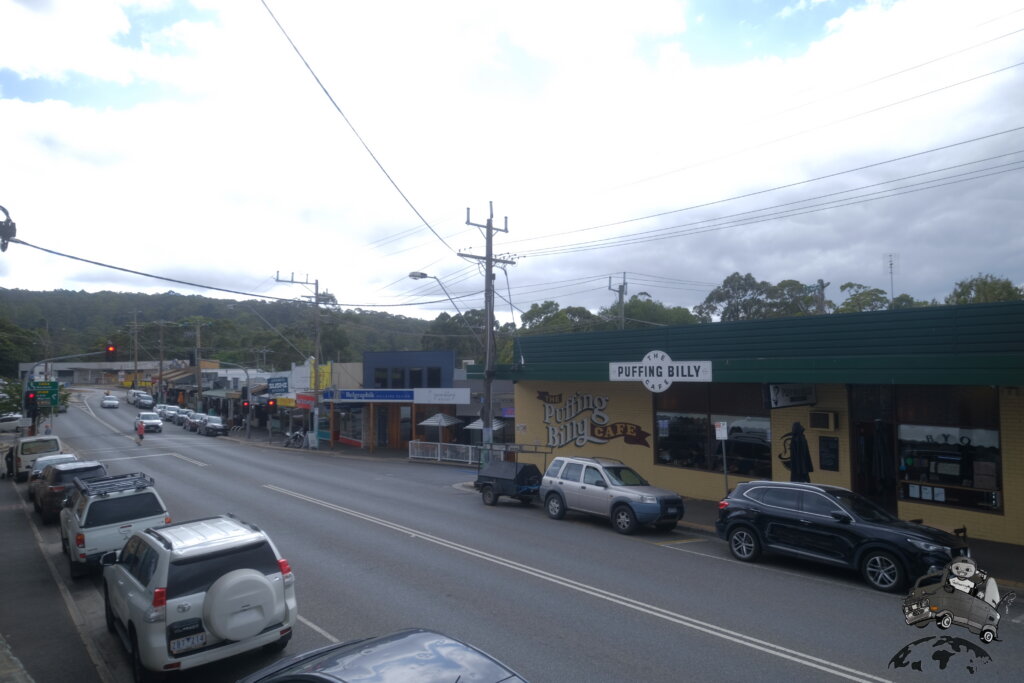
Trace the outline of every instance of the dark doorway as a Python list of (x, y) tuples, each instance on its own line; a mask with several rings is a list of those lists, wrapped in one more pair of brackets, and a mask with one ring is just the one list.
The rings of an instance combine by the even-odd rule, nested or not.
[(867, 385), (853, 385), (850, 390), (852, 455), (851, 472), (852, 490), (875, 502), (891, 513), (896, 514), (898, 503), (898, 485), (897, 454), (895, 449), (893, 415), (893, 390), (892, 386)]

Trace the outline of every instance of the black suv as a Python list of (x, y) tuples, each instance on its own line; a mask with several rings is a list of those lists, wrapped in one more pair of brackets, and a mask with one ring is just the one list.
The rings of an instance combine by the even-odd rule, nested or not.
[(719, 536), (727, 540), (732, 554), (741, 561), (754, 561), (764, 550), (858, 570), (869, 585), (879, 590), (895, 592), (924, 574), (940, 571), (954, 556), (970, 556), (967, 544), (962, 538), (922, 524), (902, 521), (867, 499), (847, 489), (835, 486), (769, 481), (753, 481), (739, 484), (719, 505), (719, 517), (715, 525)]

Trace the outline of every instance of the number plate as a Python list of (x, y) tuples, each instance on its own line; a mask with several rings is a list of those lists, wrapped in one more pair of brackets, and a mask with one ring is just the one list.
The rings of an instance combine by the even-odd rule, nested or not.
[(206, 646), (207, 634), (203, 632), (171, 640), (169, 644), (169, 647), (172, 654), (178, 654), (192, 650), (201, 648)]
[(668, 507), (670, 508), (667, 508), (666, 514), (670, 515), (674, 515), (677, 514), (677, 508), (673, 507)]

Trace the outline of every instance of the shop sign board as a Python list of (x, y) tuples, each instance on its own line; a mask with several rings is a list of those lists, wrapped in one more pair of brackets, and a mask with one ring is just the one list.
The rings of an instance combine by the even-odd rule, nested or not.
[(675, 361), (664, 351), (653, 350), (647, 353), (641, 362), (609, 362), (609, 381), (641, 381), (648, 390), (657, 393), (664, 391), (674, 382), (712, 382), (712, 361)]
[(297, 407), (310, 410), (316, 407), (316, 396), (312, 394), (296, 393), (295, 398), (295, 403)]
[(337, 400), (343, 402), (410, 403), (414, 402), (414, 391), (410, 389), (408, 390), (396, 389), (361, 389), (357, 390), (339, 390)]
[(816, 405), (815, 387), (811, 384), (769, 384), (771, 408), (777, 408), (804, 405)]
[(470, 390), (468, 387), (464, 388), (417, 388), (413, 389), (414, 398), (414, 402), (418, 404), (469, 404), (471, 400)]
[(272, 377), (268, 378), (268, 392), (271, 394), (281, 394), (288, 393), (288, 377)]

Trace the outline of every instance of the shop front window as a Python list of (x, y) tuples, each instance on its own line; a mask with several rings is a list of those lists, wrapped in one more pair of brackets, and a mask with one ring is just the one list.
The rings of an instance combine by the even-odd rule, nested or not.
[[(732, 385), (676, 386), (655, 398), (656, 464), (677, 467), (721, 472), (724, 466), (732, 473), (753, 478), (771, 478), (771, 439), (770, 420), (761, 400), (760, 385)], [(725, 423), (728, 440), (716, 440), (716, 423)]]
[(342, 439), (348, 439), (359, 442), (362, 441), (363, 407), (354, 407), (341, 410), (336, 413), (336, 422), (338, 437)]
[(920, 502), (992, 511), (1002, 511), (1001, 451), (998, 424), (998, 402), (995, 390), (987, 387), (944, 387), (918, 391), (915, 387), (901, 389), (898, 410), (900, 421), (897, 427), (898, 465), (901, 482), (901, 498), (910, 502)]

